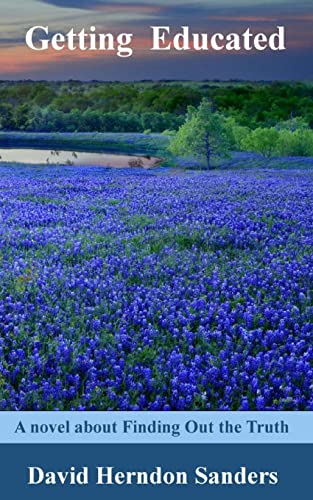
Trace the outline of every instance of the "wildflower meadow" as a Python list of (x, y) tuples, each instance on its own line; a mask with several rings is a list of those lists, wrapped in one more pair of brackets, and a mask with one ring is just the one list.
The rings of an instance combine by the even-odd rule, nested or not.
[(35, 167), (2, 165), (0, 181), (0, 410), (313, 410), (313, 253), (313, 173), (309, 170), (224, 170), (201, 173), (150, 171), (127, 169)]

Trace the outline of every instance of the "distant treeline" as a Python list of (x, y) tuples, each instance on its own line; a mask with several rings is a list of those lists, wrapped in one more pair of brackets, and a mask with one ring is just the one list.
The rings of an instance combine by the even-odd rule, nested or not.
[(176, 130), (183, 124), (188, 105), (198, 106), (203, 98), (211, 100), (215, 109), (227, 116), (233, 117), (238, 125), (252, 129), (275, 126), (279, 122), (301, 117), (313, 129), (313, 84), (298, 82), (251, 83), (237, 82), (222, 83), (214, 82), (162, 82), (114, 83), (96, 82), (85, 83), (73, 81), (65, 82), (27, 82), (0, 82), (0, 129), (4, 131), (61, 132), (162, 132), (166, 130)]

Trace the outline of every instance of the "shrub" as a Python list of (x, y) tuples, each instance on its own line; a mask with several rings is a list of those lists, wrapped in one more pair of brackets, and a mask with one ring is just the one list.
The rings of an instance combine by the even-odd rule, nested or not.
[(279, 131), (275, 128), (257, 128), (249, 133), (243, 138), (241, 142), (243, 150), (247, 151), (251, 151), (259, 153), (265, 158), (269, 158), (274, 156), (277, 152), (277, 146), (279, 138)]
[(293, 132), (287, 129), (279, 130), (279, 136), (277, 144), (277, 154), (280, 156), (313, 156), (313, 131), (309, 129), (299, 129)]
[(134, 159), (130, 159), (128, 163), (129, 167), (134, 168), (143, 168), (144, 166), (143, 160), (140, 158), (132, 158)]

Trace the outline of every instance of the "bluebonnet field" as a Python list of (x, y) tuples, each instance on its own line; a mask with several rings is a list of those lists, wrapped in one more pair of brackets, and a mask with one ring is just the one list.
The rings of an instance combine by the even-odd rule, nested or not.
[(0, 278), (0, 409), (5, 410), (247, 410), (313, 410), (313, 170), (221, 171), (199, 174), (156, 171), (10, 166), (1, 166), (0, 189), (0, 259), (1, 263)]

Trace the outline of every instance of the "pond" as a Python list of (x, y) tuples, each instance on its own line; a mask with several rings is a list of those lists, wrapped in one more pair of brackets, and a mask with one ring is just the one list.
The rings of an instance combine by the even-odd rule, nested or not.
[(100, 166), (120, 168), (130, 167), (137, 167), (150, 168), (156, 165), (159, 159), (155, 157), (145, 156), (132, 156), (120, 154), (107, 153), (81, 152), (58, 150), (53, 151), (49, 150), (33, 149), (0, 149), (0, 162), (11, 162), (31, 164), (69, 165), (76, 166)]

